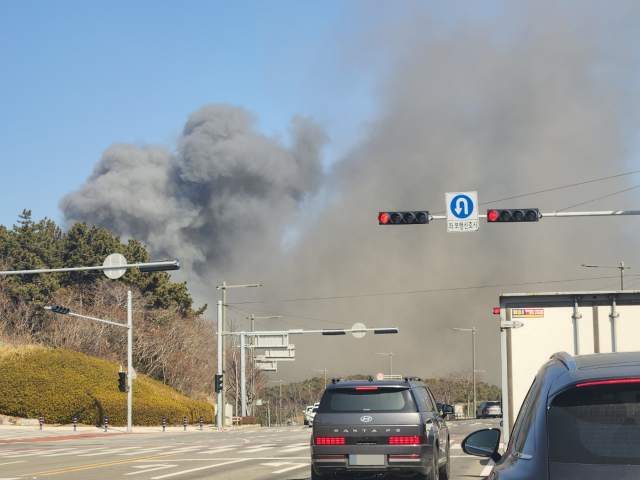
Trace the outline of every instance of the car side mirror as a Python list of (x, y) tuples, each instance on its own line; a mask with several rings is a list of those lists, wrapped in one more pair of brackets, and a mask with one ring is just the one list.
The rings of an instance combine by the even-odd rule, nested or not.
[(453, 414), (455, 413), (454, 408), (453, 406), (445, 404), (442, 404), (441, 407), (442, 412), (446, 415), (449, 414)]
[(499, 429), (483, 429), (472, 433), (463, 440), (461, 446), (462, 450), (467, 454), (471, 455), (491, 458), (495, 462), (497, 462), (503, 457), (497, 452), (500, 444), (501, 430)]

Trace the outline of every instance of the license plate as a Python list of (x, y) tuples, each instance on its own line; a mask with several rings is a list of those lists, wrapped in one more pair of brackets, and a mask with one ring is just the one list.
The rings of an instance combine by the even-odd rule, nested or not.
[(362, 466), (385, 466), (385, 455), (364, 455), (360, 454), (356, 455), (352, 454), (349, 457), (349, 465)]

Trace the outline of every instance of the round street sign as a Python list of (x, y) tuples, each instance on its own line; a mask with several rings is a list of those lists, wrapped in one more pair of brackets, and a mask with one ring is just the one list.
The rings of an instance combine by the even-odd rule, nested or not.
[(384, 380), (384, 374), (382, 373), (378, 373), (376, 376), (376, 380)]
[(366, 328), (364, 324), (360, 323), (357, 323), (353, 325), (352, 330), (354, 330), (352, 333), (355, 338), (360, 338), (364, 337), (366, 333), (365, 328)]
[[(125, 257), (119, 253), (115, 253), (108, 256), (104, 261), (103, 266), (107, 267), (116, 266), (127, 265), (127, 261)], [(126, 272), (126, 268), (122, 268), (120, 269), (114, 269), (104, 270), (104, 274), (111, 279), (117, 279), (123, 276)]]

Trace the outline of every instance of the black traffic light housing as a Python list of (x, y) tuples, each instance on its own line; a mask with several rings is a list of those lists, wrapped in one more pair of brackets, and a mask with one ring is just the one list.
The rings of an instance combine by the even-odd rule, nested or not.
[(62, 314), (68, 314), (70, 310), (69, 308), (64, 307), (56, 305), (52, 305), (51, 307), (51, 311)]
[(126, 383), (127, 373), (125, 372), (118, 372), (119, 377), (118, 382), (118, 387), (121, 393), (122, 392), (127, 392), (127, 387)]
[(522, 209), (493, 209), (487, 210), (487, 222), (490, 223), (523, 222), (538, 222), (540, 217), (539, 209), (535, 208), (526, 208)]
[(401, 212), (379, 212), (378, 219), (379, 221), (379, 225), (399, 225), (422, 224), (429, 224), (429, 211), (403, 211)]
[(223, 375), (221, 374), (216, 374), (215, 377), (214, 389), (216, 393), (220, 393), (222, 391), (223, 387)]

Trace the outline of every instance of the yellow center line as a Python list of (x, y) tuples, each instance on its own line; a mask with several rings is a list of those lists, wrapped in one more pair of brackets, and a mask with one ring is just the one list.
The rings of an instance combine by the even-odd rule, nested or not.
[(58, 469), (19, 475), (18, 476), (22, 477), (34, 475), (43, 475), (43, 476), (74, 472), (84, 470), (119, 465), (139, 461), (156, 459), (171, 456), (184, 454), (181, 452), (179, 453), (172, 453), (135, 458), (92, 464), (69, 467)]

